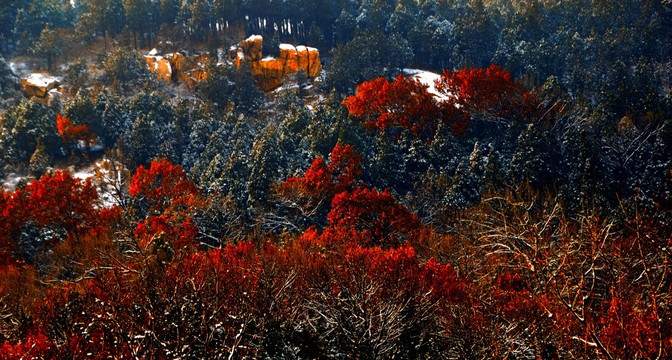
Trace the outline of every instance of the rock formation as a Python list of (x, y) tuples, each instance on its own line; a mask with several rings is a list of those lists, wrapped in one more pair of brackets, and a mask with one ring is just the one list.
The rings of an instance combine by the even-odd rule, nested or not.
[(44, 103), (48, 102), (50, 96), (57, 92), (60, 85), (60, 79), (58, 78), (39, 73), (34, 73), (25, 78), (21, 78), (21, 91), (28, 97), (34, 97)]
[(268, 57), (262, 59), (261, 48), (263, 44), (263, 39), (258, 35), (254, 35), (244, 40), (236, 47), (232, 47), (229, 53), (229, 60), (235, 62), (239, 67), (241, 60), (250, 62), (253, 70), (253, 74), (260, 88), (266, 91), (272, 90), (280, 85), (286, 76), (297, 73), (302, 68), (306, 75), (313, 78), (319, 76), (322, 70), (318, 49), (304, 46), (299, 46), (295, 47), (289, 44), (280, 44), (280, 55), (276, 58)]
[[(239, 45), (231, 47), (228, 56), (229, 61), (239, 67), (243, 61), (251, 63), (252, 73), (261, 89), (267, 91), (277, 88), (287, 76), (298, 72), (302, 69), (308, 77), (316, 78), (321, 73), (322, 69), (318, 50), (314, 48), (284, 44), (279, 45), (280, 55), (276, 58), (270, 57), (262, 58), (263, 37), (254, 35), (242, 41)], [(164, 57), (157, 55), (158, 51), (154, 50), (145, 57), (150, 70), (154, 72), (158, 78), (168, 83), (172, 81), (185, 84), (192, 89), (197, 86), (198, 81), (205, 79), (207, 75), (205, 68), (206, 64), (211, 60), (211, 56), (207, 54), (189, 56), (179, 52), (168, 54)]]
[(153, 56), (149, 55), (145, 57), (150, 70), (156, 73), (158, 79), (162, 80), (169, 84), (172, 79), (173, 73), (171, 64), (168, 59), (161, 56)]
[(262, 36), (258, 35), (253, 35), (248, 38), (240, 43), (239, 46), (245, 56), (245, 60), (250, 61), (258, 61), (262, 60), (262, 52), (263, 40)]

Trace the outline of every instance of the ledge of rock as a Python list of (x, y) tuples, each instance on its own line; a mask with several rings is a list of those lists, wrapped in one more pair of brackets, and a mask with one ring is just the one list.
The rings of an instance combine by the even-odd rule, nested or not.
[(276, 58), (269, 57), (265, 58), (261, 58), (261, 48), (263, 45), (263, 38), (258, 35), (254, 35), (244, 40), (237, 46), (232, 47), (229, 52), (229, 60), (235, 62), (239, 67), (241, 60), (250, 61), (253, 71), (253, 75), (262, 89), (268, 91), (278, 87), (282, 82), (286, 76), (297, 73), (301, 69), (305, 72), (306, 76), (314, 78), (321, 74), (322, 68), (318, 49), (304, 46), (295, 46), (288, 44), (283, 44), (279, 45), (280, 55)]
[(173, 73), (171, 64), (168, 59), (161, 56), (149, 55), (145, 57), (145, 61), (146, 60), (150, 70), (156, 74), (158, 79), (162, 80), (168, 84), (172, 79)]
[[(263, 37), (256, 35), (252, 35), (236, 46), (229, 48), (228, 61), (239, 67), (242, 62), (249, 62), (252, 69), (252, 74), (256, 80), (259, 87), (266, 92), (279, 87), (284, 79), (288, 76), (303, 70), (307, 77), (315, 78), (321, 73), (322, 69), (318, 50), (310, 47), (285, 44), (279, 46), (279, 54), (277, 58), (270, 57), (262, 58)], [(189, 56), (184, 53), (180, 52), (159, 56), (157, 50), (153, 50), (145, 56), (149, 69), (156, 74), (157, 78), (167, 83), (172, 81), (185, 84), (190, 88), (195, 89), (199, 81), (208, 77), (204, 66), (213, 59), (209, 54), (193, 55)]]
[(43, 102), (48, 102), (51, 90), (57, 90), (61, 84), (59, 78), (39, 73), (34, 73), (25, 78), (21, 78), (21, 91), (28, 97), (34, 97)]

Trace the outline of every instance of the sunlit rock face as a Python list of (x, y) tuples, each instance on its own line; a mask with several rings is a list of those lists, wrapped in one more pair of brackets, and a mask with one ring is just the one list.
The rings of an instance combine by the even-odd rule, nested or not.
[(233, 47), (229, 53), (229, 61), (235, 61), (237, 66), (240, 66), (241, 60), (249, 61), (252, 67), (253, 75), (261, 89), (268, 91), (278, 87), (282, 82), (286, 76), (297, 73), (302, 69), (308, 77), (318, 77), (322, 70), (318, 49), (304, 46), (295, 46), (288, 44), (281, 44), (279, 47), (279, 56), (276, 58), (270, 57), (262, 58), (261, 49), (263, 45), (263, 40), (261, 36), (256, 35), (243, 40), (237, 47)]
[[(252, 74), (262, 90), (269, 91), (278, 87), (287, 76), (303, 70), (307, 77), (315, 78), (321, 74), (322, 67), (318, 50), (310, 47), (285, 44), (279, 45), (279, 54), (278, 58), (270, 57), (262, 58), (263, 37), (257, 35), (253, 35), (230, 48), (228, 54), (228, 61), (238, 67), (244, 62), (248, 62), (252, 69)], [(157, 55), (158, 51), (154, 50), (145, 56), (149, 69), (161, 80), (167, 83), (174, 82), (184, 84), (193, 89), (197, 87), (198, 82), (206, 78), (207, 74), (205, 65), (212, 60), (210, 54), (205, 54), (188, 56), (181, 52), (174, 53), (163, 56)]]
[(171, 82), (173, 76), (173, 72), (171, 64), (169, 60), (161, 56), (145, 56), (145, 60), (146, 60), (150, 70), (155, 73), (158, 79), (163, 81), (167, 83)]
[(39, 73), (34, 73), (26, 77), (21, 79), (21, 90), (25, 96), (37, 98), (39, 100), (46, 103), (58, 90), (61, 83), (59, 78)]
[(239, 46), (242, 51), (244, 55), (245, 60), (250, 61), (258, 61), (262, 60), (262, 52), (263, 40), (262, 36), (258, 35), (253, 35), (240, 43)]

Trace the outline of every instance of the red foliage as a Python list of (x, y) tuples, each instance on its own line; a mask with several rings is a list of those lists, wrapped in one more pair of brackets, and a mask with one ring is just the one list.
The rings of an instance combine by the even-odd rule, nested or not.
[(79, 238), (85, 235), (99, 236), (120, 214), (120, 210), (116, 208), (101, 209), (99, 196), (95, 187), (89, 180), (83, 181), (64, 171), (57, 171), (52, 174), (48, 174), (21, 189), (11, 192), (3, 192), (0, 196), (0, 256), (5, 257), (16, 250), (17, 239), (23, 226), (30, 221), (33, 226), (57, 228), (64, 230), (67, 237)]
[(656, 316), (652, 313), (651, 309), (636, 309), (632, 304), (627, 301), (614, 297), (608, 304), (608, 309), (605, 316), (599, 319), (600, 326), (603, 326), (601, 334), (605, 347), (610, 350), (611, 353), (619, 358), (636, 358), (638, 354), (643, 355), (647, 358), (656, 358), (659, 347), (658, 341), (660, 333), (658, 320)]
[(149, 202), (149, 212), (154, 214), (139, 222), (134, 234), (145, 246), (156, 236), (167, 236), (175, 248), (179, 249), (193, 243), (199, 231), (191, 220), (194, 212), (202, 206), (204, 201), (200, 189), (187, 177), (186, 173), (180, 166), (174, 165), (165, 159), (160, 160), (153, 160), (149, 169), (140, 166), (134, 176), (130, 185), (130, 195)]
[(29, 196), (30, 216), (39, 226), (54, 225), (65, 228), (68, 232), (79, 233), (86, 231), (98, 232), (97, 225), (100, 216), (98, 192), (88, 179), (84, 181), (73, 177), (68, 172), (58, 171), (51, 175), (46, 175), (41, 179), (26, 186), (24, 190)]
[(357, 85), (356, 94), (347, 98), (344, 102), (351, 115), (360, 118), (364, 118), (363, 124), (370, 130), (377, 128), (381, 130), (390, 129), (410, 129), (415, 136), (430, 137), (435, 132), (440, 120), (440, 113), (432, 95), (427, 90), (427, 86), (414, 79), (406, 77), (400, 74), (394, 83), (384, 78), (379, 78)]
[(351, 145), (342, 145), (338, 142), (332, 151), (330, 164), (327, 166), (325, 162), (321, 157), (317, 157), (311, 166), (306, 172), (303, 177), (289, 177), (280, 187), (280, 191), (289, 191), (295, 189), (309, 193), (314, 196), (322, 196), (326, 198), (331, 198), (334, 194), (351, 189), (356, 183), (362, 175), (362, 155), (356, 153)]
[(363, 83), (357, 87), (355, 95), (347, 98), (344, 102), (351, 115), (363, 119), (363, 124), (370, 130), (410, 129), (415, 136), (431, 139), (440, 123), (450, 126), (452, 135), (463, 134), (473, 116), (496, 121), (509, 121), (519, 119), (530, 122), (550, 122), (555, 113), (544, 108), (537, 94), (526, 90), (520, 82), (513, 81), (509, 72), (495, 64), (484, 70), (476, 68), (453, 71), (446, 70), (436, 82), (436, 87), (441, 96), (437, 99), (427, 91), (427, 87), (416, 80), (399, 75), (394, 83), (380, 77)]
[(83, 125), (74, 126), (69, 118), (64, 117), (57, 113), (57, 130), (60, 135), (63, 142), (67, 144), (70, 144), (76, 141), (84, 141), (88, 144), (94, 141), (96, 135), (89, 132), (88, 126), (81, 124)]
[(520, 82), (513, 81), (509, 72), (496, 65), (492, 65), (485, 70), (477, 68), (465, 69), (456, 72), (447, 70), (442, 74), (436, 85), (438, 91), (446, 96), (447, 100), (439, 104), (445, 117), (463, 116), (463, 120), (468, 122), (474, 114), (486, 119), (497, 121), (508, 120), (516, 118), (531, 122), (541, 121), (544, 116), (545, 111), (537, 94), (527, 91)]
[(306, 214), (314, 216), (312, 212), (319, 208), (324, 208), (329, 205), (336, 194), (345, 191), (352, 190), (362, 175), (362, 155), (355, 152), (352, 146), (337, 143), (331, 153), (329, 166), (320, 156), (316, 158), (309, 169), (307, 169), (303, 177), (291, 177), (277, 187), (277, 194), (286, 199), (294, 206), (298, 206)]
[(38, 329), (26, 335), (22, 341), (14, 345), (6, 341), (1, 348), (0, 346), (0, 360), (23, 360), (54, 359), (59, 358), (57, 348), (40, 329)]
[(404, 242), (407, 238), (413, 236), (419, 231), (421, 224), (417, 217), (397, 202), (391, 194), (386, 189), (381, 193), (360, 187), (352, 192), (344, 192), (336, 195), (332, 202), (332, 209), (328, 216), (330, 226), (325, 233), (330, 234), (336, 233), (341, 234), (350, 234), (363, 245), (372, 246), (397, 246)]
[(151, 203), (153, 211), (176, 205), (176, 201), (180, 205), (187, 205), (195, 196), (200, 194), (200, 190), (194, 184), (187, 176), (185, 171), (179, 166), (171, 163), (166, 158), (159, 160), (152, 160), (150, 168), (148, 169), (141, 165), (137, 170), (130, 184), (130, 195), (136, 197), (142, 197)]

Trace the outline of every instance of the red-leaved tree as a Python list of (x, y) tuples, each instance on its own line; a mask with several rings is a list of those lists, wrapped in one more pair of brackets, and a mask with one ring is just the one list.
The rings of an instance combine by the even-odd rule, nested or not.
[(366, 128), (370, 130), (376, 129), (389, 131), (393, 134), (397, 134), (400, 129), (410, 129), (415, 136), (430, 137), (435, 132), (440, 121), (448, 119), (442, 119), (437, 105), (432, 94), (427, 91), (427, 86), (412, 78), (399, 75), (395, 81), (391, 82), (384, 78), (379, 78), (365, 82), (357, 86), (355, 95), (348, 97), (344, 102), (351, 115), (361, 119)]
[(165, 159), (152, 161), (149, 169), (139, 166), (130, 184), (130, 193), (138, 202), (141, 209), (146, 215), (138, 224), (134, 234), (139, 239), (142, 246), (149, 246), (156, 237), (165, 237), (176, 248), (181, 248), (193, 242), (196, 238), (198, 230), (192, 221), (195, 212), (202, 207), (204, 199), (200, 190), (187, 176), (185, 171), (179, 166), (173, 164)]
[(417, 235), (421, 227), (419, 219), (395, 199), (386, 189), (382, 193), (362, 187), (360, 187), (351, 192), (343, 192), (335, 196), (332, 202), (332, 209), (328, 215), (329, 225), (323, 236), (354, 240), (360, 244), (366, 246), (396, 247), (402, 244), (411, 237)]
[(56, 116), (57, 120), (57, 130), (60, 135), (63, 142), (70, 147), (74, 147), (78, 141), (85, 141), (86, 146), (90, 146), (95, 140), (96, 135), (90, 132), (88, 126), (83, 124), (75, 126), (70, 119), (57, 114)]
[(317, 157), (302, 177), (290, 177), (275, 189), (276, 196), (284, 206), (304, 217), (319, 218), (324, 217), (334, 196), (341, 192), (353, 190), (362, 175), (362, 155), (355, 152), (351, 145), (342, 145), (338, 142), (330, 154), (330, 161), (328, 165), (322, 157)]

